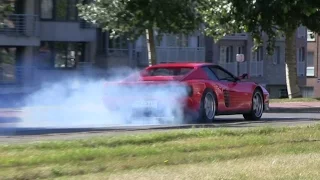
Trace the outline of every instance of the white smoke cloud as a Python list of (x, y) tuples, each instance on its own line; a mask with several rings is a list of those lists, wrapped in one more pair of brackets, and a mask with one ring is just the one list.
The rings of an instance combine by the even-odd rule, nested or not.
[[(187, 92), (185, 86), (176, 82), (169, 83), (164, 86), (153, 84), (118, 85), (119, 81), (131, 74), (138, 74), (138, 70), (126, 69), (115, 69), (111, 71), (108, 78), (92, 79), (77, 77), (53, 83), (44, 84), (41, 89), (27, 97), (25, 101), (26, 105), (23, 109), (22, 121), (17, 125), (20, 127), (55, 127), (59, 128), (78, 127), (97, 127), (137, 125), (176, 124), (181, 124), (183, 121), (181, 109), (183, 104), (178, 100), (186, 96)], [(163, 114), (156, 114), (159, 118), (149, 117), (145, 114), (138, 114), (134, 107), (142, 106), (151, 99), (156, 99), (157, 105), (157, 110)], [(155, 105), (150, 100), (149, 106)]]

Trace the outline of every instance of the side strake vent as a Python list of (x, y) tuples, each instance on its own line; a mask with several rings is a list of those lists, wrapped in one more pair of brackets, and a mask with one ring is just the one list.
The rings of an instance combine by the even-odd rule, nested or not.
[(226, 107), (230, 107), (230, 95), (229, 91), (225, 90), (223, 90), (224, 97), (225, 103), (225, 105)]

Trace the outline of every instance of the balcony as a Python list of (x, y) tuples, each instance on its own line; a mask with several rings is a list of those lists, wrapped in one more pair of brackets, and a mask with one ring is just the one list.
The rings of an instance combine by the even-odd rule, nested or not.
[(40, 41), (39, 42), (38, 31), (38, 16), (34, 15), (22, 14), (12, 14), (1, 23), (0, 24), (0, 46), (38, 46)]
[(247, 40), (248, 38), (248, 34), (246, 33), (237, 33), (233, 34), (227, 35), (222, 38), (224, 40)]

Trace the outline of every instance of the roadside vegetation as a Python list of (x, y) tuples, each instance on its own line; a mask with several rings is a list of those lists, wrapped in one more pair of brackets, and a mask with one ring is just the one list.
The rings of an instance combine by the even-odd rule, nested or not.
[(293, 99), (284, 98), (280, 99), (270, 99), (270, 102), (273, 103), (279, 103), (294, 102), (320, 102), (320, 98), (295, 98)]
[(55, 141), (27, 144), (4, 145), (0, 146), (0, 179), (12, 180), (41, 179), (159, 179), (289, 179), (314, 179), (320, 176), (320, 124), (315, 126), (276, 128), (268, 127), (236, 130), (215, 128), (216, 129), (200, 129), (176, 130), (167, 132), (147, 133), (138, 135), (106, 137), (97, 137), (90, 139), (66, 141)]

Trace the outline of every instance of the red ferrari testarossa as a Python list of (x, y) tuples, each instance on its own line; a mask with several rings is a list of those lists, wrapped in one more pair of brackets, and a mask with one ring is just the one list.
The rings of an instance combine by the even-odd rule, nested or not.
[[(122, 85), (130, 86), (134, 86), (150, 84), (157, 85), (165, 85), (171, 83), (180, 83), (185, 85), (187, 92), (180, 101), (183, 109), (183, 113), (184, 117), (192, 117), (192, 123), (212, 123), (216, 116), (221, 115), (243, 114), (244, 120), (259, 120), (265, 111), (269, 110), (269, 93), (264, 87), (254, 82), (247, 81), (248, 74), (244, 74), (238, 77), (237, 77), (220, 66), (209, 63), (167, 63), (165, 64), (159, 64), (148, 67), (139, 73), (139, 77), (133, 75), (118, 83)], [(123, 107), (120, 102), (123, 97), (119, 97), (117, 102), (108, 100), (107, 95), (104, 99), (106, 106), (114, 110)], [(157, 108), (155, 98), (152, 102), (150, 101), (142, 103), (140, 101), (140, 110), (148, 112), (153, 108)], [(135, 102), (131, 101), (126, 101), (126, 106), (131, 105)]]

